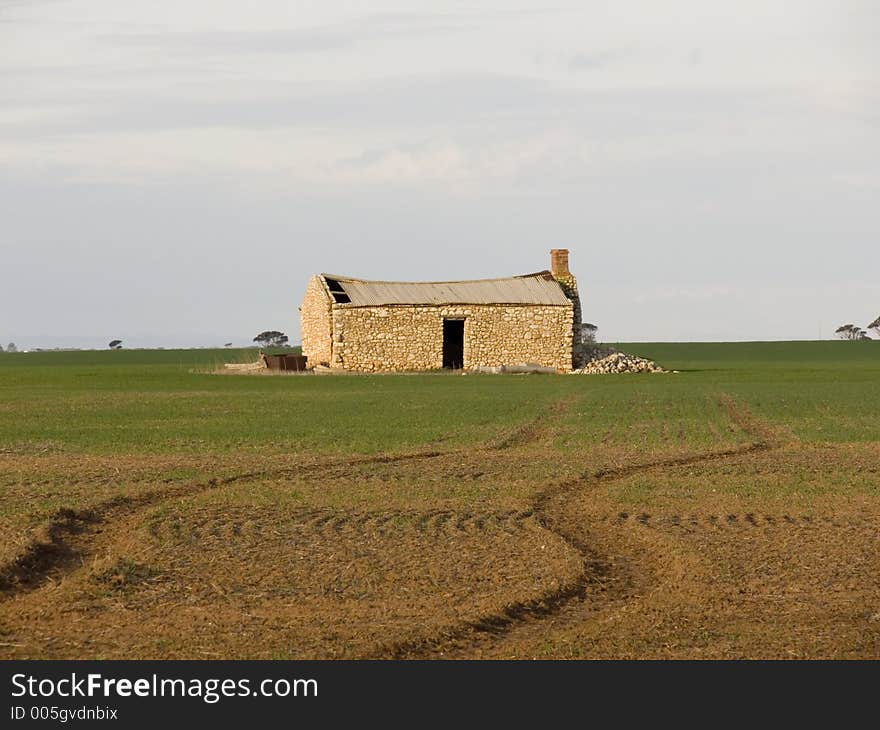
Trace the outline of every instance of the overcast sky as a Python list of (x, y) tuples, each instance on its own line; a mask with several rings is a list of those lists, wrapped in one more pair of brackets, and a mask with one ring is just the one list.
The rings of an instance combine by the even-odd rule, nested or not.
[(874, 2), (754, 0), (665, 2), (493, 3), (170, 0), (0, 1), (0, 340), (25, 346), (101, 345), (118, 336), (131, 346), (244, 343), (262, 329), (281, 329), (299, 341), (298, 308), (308, 276), (321, 271), (378, 279), (441, 280), (505, 276), (547, 268), (552, 247), (568, 247), (589, 319), (603, 340), (827, 339), (843, 321), (864, 325), (880, 314), (878, 234), (880, 230), (880, 27)]

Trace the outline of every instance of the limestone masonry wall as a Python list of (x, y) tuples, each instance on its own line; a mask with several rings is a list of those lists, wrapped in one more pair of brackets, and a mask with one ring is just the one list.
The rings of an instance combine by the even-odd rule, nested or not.
[[(330, 318), (332, 322), (332, 350), (331, 366), (370, 372), (438, 369), (442, 367), (443, 318), (464, 318), (464, 368), (532, 363), (567, 371), (571, 369), (573, 306), (503, 305), (385, 306), (361, 307), (332, 304)], [(312, 350), (318, 352), (317, 342), (310, 333), (307, 346), (306, 330), (318, 331), (319, 326), (306, 323), (306, 308), (303, 304), (303, 349), (314, 365)], [(316, 314), (311, 316), (314, 322), (320, 320)]]
[(331, 303), (329, 295), (320, 277), (314, 275), (308, 283), (302, 304), (300, 308), (301, 320), (302, 353), (308, 357), (308, 366), (312, 367), (323, 362), (331, 365), (332, 357), (332, 336)]

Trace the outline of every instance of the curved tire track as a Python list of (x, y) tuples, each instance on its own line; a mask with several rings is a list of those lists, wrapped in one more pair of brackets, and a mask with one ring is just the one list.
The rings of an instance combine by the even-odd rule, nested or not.
[[(579, 533), (556, 521), (549, 507), (554, 500), (565, 500), (578, 491), (654, 469), (671, 468), (726, 459), (775, 448), (766, 426), (755, 428), (755, 420), (726, 395), (722, 402), (734, 421), (758, 440), (739, 447), (602, 470), (548, 488), (537, 496), (530, 509), (519, 512), (466, 514), (436, 509), (426, 514), (414, 512), (348, 513), (317, 509), (302, 512), (308, 524), (321, 531), (334, 532), (380, 529), (400, 520), (423, 521), (423, 530), (482, 530), (490, 519), (519, 521), (533, 516), (541, 527), (556, 535), (580, 555), (584, 568), (575, 580), (528, 601), (510, 603), (500, 610), (415, 641), (392, 643), (380, 649), (376, 656), (386, 658), (418, 658), (436, 653), (448, 642), (462, 642), (474, 648), (486, 638), (502, 635), (520, 623), (553, 615), (572, 602), (605, 591), (605, 599), (596, 603), (626, 599), (627, 589), (608, 590), (612, 571), (610, 561), (592, 549)], [(269, 477), (355, 467), (365, 464), (382, 464), (509, 449), (542, 438), (542, 423), (567, 406), (562, 401), (509, 436), (482, 449), (415, 452), (256, 471), (109, 500), (80, 511), (61, 509), (44, 526), (43, 535), (37, 538), (15, 559), (0, 568), (0, 592), (7, 598), (36, 589), (54, 575), (76, 570), (90, 550), (91, 538), (101, 530), (101, 524), (165, 502), (197, 494), (223, 485)]]
[(344, 536), (353, 537), (394, 532), (415, 532), (433, 536), (482, 533), (493, 530), (509, 533), (519, 529), (534, 514), (530, 511), (498, 510), (472, 513), (441, 509), (424, 512), (413, 510), (391, 510), (359, 511), (328, 509), (294, 510), (285, 514), (285, 521), (282, 525), (273, 519), (267, 522), (259, 518), (259, 510), (251, 510), (241, 514), (217, 513), (205, 514), (186, 519), (176, 516), (151, 521), (148, 530), (153, 538), (159, 540), (170, 539), (184, 542), (197, 541), (208, 535), (233, 541), (237, 539), (246, 540), (260, 537), (269, 529), (293, 536), (299, 534), (329, 538)]
[[(609, 591), (612, 570), (610, 561), (590, 547), (583, 538), (583, 528), (576, 532), (555, 521), (549, 507), (554, 500), (564, 500), (576, 492), (654, 469), (679, 467), (728, 459), (777, 448), (781, 445), (770, 427), (756, 419), (744, 406), (739, 406), (728, 394), (722, 394), (721, 404), (734, 422), (755, 439), (752, 443), (732, 448), (601, 470), (546, 489), (535, 498), (531, 510), (540, 525), (560, 538), (580, 555), (584, 568), (575, 580), (532, 600), (509, 604), (497, 612), (451, 627), (443, 632), (416, 640), (389, 644), (377, 651), (376, 658), (416, 659), (443, 654), (444, 645), (454, 645), (456, 649), (466, 648), (475, 649), (486, 639), (501, 636), (519, 624), (553, 615), (569, 604), (586, 598), (598, 587), (605, 595), (598, 605), (624, 599), (637, 583), (633, 575), (620, 576), (633, 587)], [(636, 519), (646, 525), (650, 522), (650, 515), (641, 514)]]
[[(356, 467), (372, 464), (389, 464), (503, 450), (539, 438), (541, 434), (540, 425), (552, 414), (544, 412), (501, 441), (476, 449), (431, 450), (398, 454), (387, 454), (254, 471), (194, 483), (190, 482), (145, 492), (137, 495), (116, 497), (82, 509), (60, 508), (36, 530), (36, 535), (17, 556), (0, 567), (0, 601), (37, 589), (52, 575), (70, 572), (78, 567), (89, 553), (89, 538), (100, 531), (100, 525), (168, 501), (196, 495), (215, 488), (239, 482), (290, 475), (296, 475)], [(553, 404), (550, 411), (556, 414), (567, 406), (567, 399)]]
[(66, 573), (76, 568), (89, 553), (89, 538), (101, 530), (101, 525), (166, 502), (200, 494), (222, 486), (276, 476), (306, 473), (365, 464), (382, 464), (435, 458), (452, 455), (456, 452), (429, 451), (394, 455), (382, 455), (347, 460), (247, 472), (223, 478), (212, 478), (202, 482), (180, 484), (148, 491), (138, 494), (115, 497), (81, 509), (60, 508), (36, 530), (36, 535), (17, 556), (0, 567), (0, 600), (39, 588), (51, 575)]

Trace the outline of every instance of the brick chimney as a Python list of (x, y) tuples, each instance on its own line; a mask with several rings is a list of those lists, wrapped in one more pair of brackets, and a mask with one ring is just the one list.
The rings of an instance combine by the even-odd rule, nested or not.
[(551, 273), (557, 278), (571, 276), (568, 265), (569, 249), (551, 249)]
[(571, 300), (573, 305), (572, 340), (572, 358), (574, 367), (582, 364), (583, 355), (580, 351), (582, 313), (576, 278), (572, 275), (569, 269), (569, 249), (551, 249), (551, 272), (553, 277), (560, 285), (567, 298)]

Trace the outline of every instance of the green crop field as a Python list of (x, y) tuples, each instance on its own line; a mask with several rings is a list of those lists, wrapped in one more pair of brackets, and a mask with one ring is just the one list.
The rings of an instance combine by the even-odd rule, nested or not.
[(720, 418), (717, 395), (727, 392), (770, 421), (788, 427), (801, 438), (828, 441), (870, 441), (880, 439), (880, 341), (767, 343), (621, 344), (622, 350), (652, 358), (678, 374), (613, 377), (455, 376), (445, 373), (343, 377), (264, 377), (222, 376), (209, 373), (220, 363), (254, 360), (253, 351), (216, 350), (69, 352), (0, 355), (0, 447), (8, 453), (47, 449), (75, 453), (148, 453), (245, 450), (286, 452), (297, 451), (376, 453), (444, 442), (462, 444), (487, 441), (526, 421), (558, 399), (571, 399), (561, 441), (587, 442), (610, 431), (613, 439), (628, 442), (636, 431), (649, 443), (661, 438), (659, 423), (682, 425), (685, 443), (704, 444), (712, 435), (706, 428)]
[(389, 375), (223, 374), (222, 363), (254, 360), (253, 349), (0, 353), (0, 657), (410, 657), (844, 656), (880, 658), (880, 472), (880, 341), (859, 342), (633, 343), (617, 346), (677, 372), (632, 375), (464, 375), (447, 372)]

